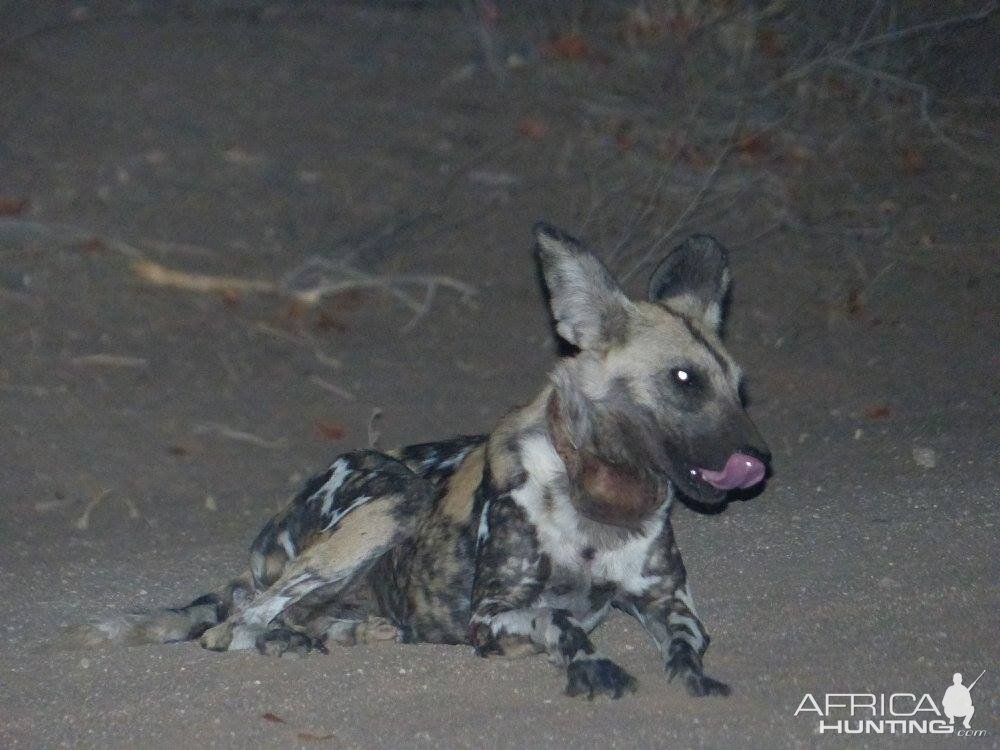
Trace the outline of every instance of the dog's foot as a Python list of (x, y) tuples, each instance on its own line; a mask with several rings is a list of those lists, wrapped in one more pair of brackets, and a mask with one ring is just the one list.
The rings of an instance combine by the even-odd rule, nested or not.
[(226, 621), (206, 630), (200, 637), (199, 642), (204, 649), (221, 652), (229, 650), (230, 645), (232, 641), (233, 631), (232, 624)]
[(280, 657), (286, 655), (304, 656), (314, 650), (324, 654), (329, 653), (323, 641), (303, 633), (286, 628), (273, 628), (260, 633), (256, 638), (255, 645), (258, 651), (263, 655)]
[(597, 695), (607, 695), (614, 699), (620, 698), (627, 693), (635, 692), (637, 685), (635, 678), (613, 662), (604, 658), (588, 658), (572, 661), (568, 667), (568, 678), (566, 694), (570, 696), (584, 696), (591, 700)]
[(368, 644), (383, 641), (398, 641), (401, 637), (400, 630), (388, 620), (386, 618), (374, 616), (369, 616), (367, 619), (359, 623), (356, 634), (356, 642)]
[(700, 658), (689, 647), (675, 651), (665, 664), (669, 682), (681, 677), (689, 695), (696, 697), (717, 696), (727, 696), (731, 694), (731, 688), (726, 684), (704, 674)]

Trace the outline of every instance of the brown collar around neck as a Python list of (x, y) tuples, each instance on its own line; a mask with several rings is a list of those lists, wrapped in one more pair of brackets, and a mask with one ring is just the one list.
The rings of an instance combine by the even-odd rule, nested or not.
[(582, 446), (577, 446), (561, 407), (558, 391), (553, 390), (546, 406), (546, 422), (554, 447), (567, 469), (570, 499), (577, 511), (589, 519), (600, 523), (636, 530), (666, 499), (664, 493), (650, 477), (629, 467), (609, 462)]

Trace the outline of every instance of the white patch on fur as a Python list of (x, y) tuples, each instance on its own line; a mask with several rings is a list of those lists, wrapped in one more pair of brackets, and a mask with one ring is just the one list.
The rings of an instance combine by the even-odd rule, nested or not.
[(291, 539), (289, 531), (286, 529), (277, 536), (277, 540), (285, 550), (286, 554), (289, 559), (294, 559), (297, 553), (294, 544)]
[[(553, 564), (575, 570), (581, 567), (579, 551), (587, 542), (580, 528), (580, 516), (567, 496), (557, 489), (565, 483), (565, 466), (545, 435), (530, 435), (521, 441), (521, 461), (527, 475), (527, 482), (512, 493), (512, 497), (527, 513), (530, 521), (535, 527), (542, 551), (550, 555)], [(666, 521), (667, 504), (646, 522), (642, 534), (632, 536), (617, 548), (598, 551), (590, 566), (591, 577), (616, 583), (629, 593), (640, 594), (660, 579), (656, 576), (644, 576), (643, 571), (652, 545), (658, 537)], [(545, 508), (544, 497), (547, 489), (553, 500), (550, 508)]]
[[(527, 512), (530, 521), (535, 527), (542, 551), (549, 554), (554, 564), (571, 568), (580, 567), (577, 557), (581, 542), (578, 514), (567, 497), (556, 489), (565, 482), (565, 466), (548, 439), (543, 435), (529, 435), (520, 442), (520, 457), (527, 476), (527, 482), (511, 493), (515, 502)], [(546, 509), (544, 498), (547, 489), (553, 498), (551, 509)]]
[(488, 517), (491, 505), (490, 501), (487, 500), (484, 504), (481, 513), (477, 536), (477, 553), (484, 543), (489, 539), (490, 533), (489, 521)]
[(462, 449), (449, 458), (442, 461), (438, 465), (438, 469), (447, 469), (456, 466), (463, 461), (471, 449), (471, 447), (467, 447)]
[(256, 648), (256, 638), (262, 631), (258, 628), (254, 628), (241, 625), (237, 625), (233, 628), (231, 640), (226, 650), (232, 651), (249, 650)]
[(598, 551), (592, 563), (592, 570), (595, 577), (616, 582), (626, 591), (632, 594), (642, 594), (651, 586), (660, 581), (660, 576), (643, 576), (643, 570), (649, 557), (651, 546), (659, 535), (665, 522), (665, 509), (658, 512), (651, 522), (647, 522), (644, 535), (631, 537), (621, 546), (615, 549)]
[[(494, 638), (504, 634), (530, 637), (532, 641), (542, 647), (554, 657), (558, 658), (558, 648), (562, 629), (553, 623), (553, 609), (547, 607), (518, 609), (501, 613), (487, 620)], [(582, 628), (586, 631), (593, 628), (597, 623), (589, 627), (570, 616), (568, 622)], [(601, 613), (606, 612), (608, 608), (604, 608)]]
[(527, 636), (532, 634), (532, 622), (543, 614), (537, 610), (527, 609), (518, 609), (501, 613), (489, 619), (490, 632), (496, 637), (504, 633), (511, 635), (523, 635)]
[(240, 623), (244, 624), (265, 626), (273, 620), (285, 607), (289, 603), (294, 600), (292, 596), (264, 596), (261, 602), (250, 607), (240, 616)]
[(319, 490), (316, 494), (324, 493), (324, 499), (321, 512), (324, 516), (329, 513), (337, 491), (340, 488), (351, 472), (348, 461), (342, 458), (334, 462), (330, 467), (333, 473), (324, 485)]
[(372, 496), (362, 495), (356, 499), (346, 508), (338, 510), (336, 513), (332, 514), (331, 518), (322, 531), (328, 531), (346, 515), (358, 507), (368, 502), (372, 499)]

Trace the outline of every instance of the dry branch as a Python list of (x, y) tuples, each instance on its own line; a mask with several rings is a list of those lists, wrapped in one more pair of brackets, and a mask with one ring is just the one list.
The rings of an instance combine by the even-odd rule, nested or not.
[(213, 433), (232, 440), (245, 443), (272, 450), (284, 449), (287, 445), (287, 441), (283, 438), (273, 441), (265, 439), (251, 433), (236, 429), (220, 423), (211, 422), (198, 425), (192, 431), (197, 434)]
[(309, 379), (312, 383), (337, 396), (349, 401), (356, 401), (356, 396), (348, 390), (334, 383), (313, 374)]

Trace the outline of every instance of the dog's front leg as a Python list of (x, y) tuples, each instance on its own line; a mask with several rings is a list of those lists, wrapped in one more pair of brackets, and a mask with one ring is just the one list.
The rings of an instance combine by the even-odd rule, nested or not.
[(668, 524), (662, 546), (647, 564), (647, 572), (657, 576), (656, 581), (639, 596), (632, 596), (617, 605), (636, 617), (649, 634), (663, 655), (669, 681), (680, 676), (689, 694), (694, 696), (729, 695), (731, 691), (729, 686), (704, 674), (702, 660), (711, 640), (698, 616), (687, 585), (685, 569)]
[(551, 560), (539, 548), (536, 534), (525, 513), (508, 495), (489, 501), (484, 511), (477, 544), (476, 574), (473, 590), (470, 641), (479, 656), (508, 653), (514, 647), (528, 645), (549, 655), (550, 660), (567, 669), (566, 694), (590, 697), (601, 694), (616, 698), (636, 689), (636, 680), (615, 663), (597, 654), (583, 626), (566, 610), (542, 606), (542, 593), (551, 574)]

